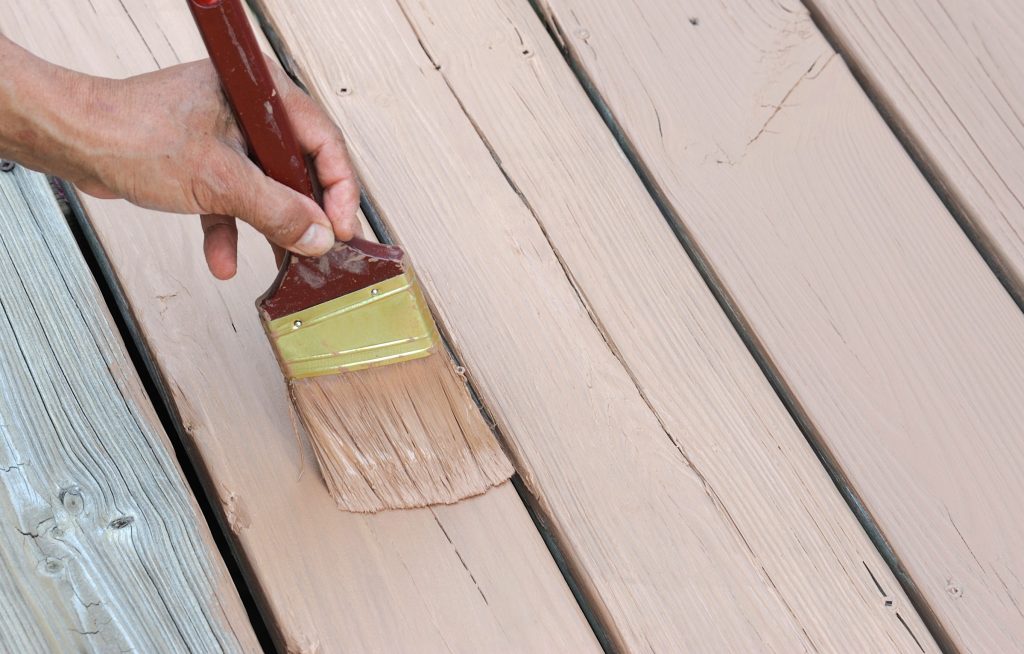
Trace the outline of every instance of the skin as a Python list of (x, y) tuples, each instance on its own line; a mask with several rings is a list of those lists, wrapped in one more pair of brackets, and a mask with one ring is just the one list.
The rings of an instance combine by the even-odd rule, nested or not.
[(323, 206), (265, 176), (247, 157), (243, 139), (219, 86), (216, 73), (207, 59), (121, 80), (89, 76), (50, 64), (0, 36), (0, 158), (16, 161), (26, 167), (66, 179), (83, 192), (101, 198), (122, 198), (143, 207), (174, 213), (200, 215), (206, 261), (213, 276), (227, 280), (237, 272), (237, 217), (264, 234), (273, 246), (309, 256), (324, 254), (338, 240), (348, 240), (360, 233), (356, 214), (360, 188), (341, 133), (322, 109), (269, 60), (281, 96), (301, 145), (310, 157), (323, 190)]

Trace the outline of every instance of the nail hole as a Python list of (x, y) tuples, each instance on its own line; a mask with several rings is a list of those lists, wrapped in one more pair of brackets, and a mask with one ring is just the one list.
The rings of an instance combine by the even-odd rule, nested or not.
[(342, 87), (338, 90), (338, 94), (342, 96), (346, 96), (351, 94), (351, 89), (347, 87)]
[(124, 516), (116, 518), (109, 523), (109, 527), (113, 529), (118, 530), (125, 528), (132, 524), (136, 519), (132, 516)]
[(689, 19), (689, 23), (693, 26), (698, 26), (700, 21), (699, 22), (699, 18), (695, 17), (690, 17)]

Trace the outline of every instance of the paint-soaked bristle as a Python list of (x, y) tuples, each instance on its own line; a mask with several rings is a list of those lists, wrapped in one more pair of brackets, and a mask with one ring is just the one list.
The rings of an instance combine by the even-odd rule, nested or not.
[(368, 369), (291, 381), (294, 403), (307, 430), (327, 486), (341, 510), (367, 512), (451, 503), (482, 493), (508, 479), (514, 470), (448, 357), (443, 352), (407, 362)]

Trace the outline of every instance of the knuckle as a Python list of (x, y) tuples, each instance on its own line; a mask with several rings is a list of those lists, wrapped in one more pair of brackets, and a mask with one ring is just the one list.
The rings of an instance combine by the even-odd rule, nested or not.
[(299, 221), (285, 218), (267, 226), (264, 233), (267, 238), (276, 243), (287, 246), (296, 243), (302, 235), (305, 224)]
[(270, 185), (261, 185), (252, 195), (254, 202), (262, 207), (258, 221), (248, 221), (269, 240), (282, 246), (290, 246), (300, 238), (308, 225), (307, 211), (301, 201), (303, 197), (290, 191), (274, 188)]

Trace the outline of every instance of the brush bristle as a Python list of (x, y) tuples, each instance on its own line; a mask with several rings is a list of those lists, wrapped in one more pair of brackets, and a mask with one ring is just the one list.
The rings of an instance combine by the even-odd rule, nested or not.
[(448, 357), (439, 353), (398, 364), (293, 381), (291, 387), (295, 406), (307, 430), (327, 486), (340, 509), (359, 513), (451, 503), (482, 493), (508, 479), (514, 470)]

